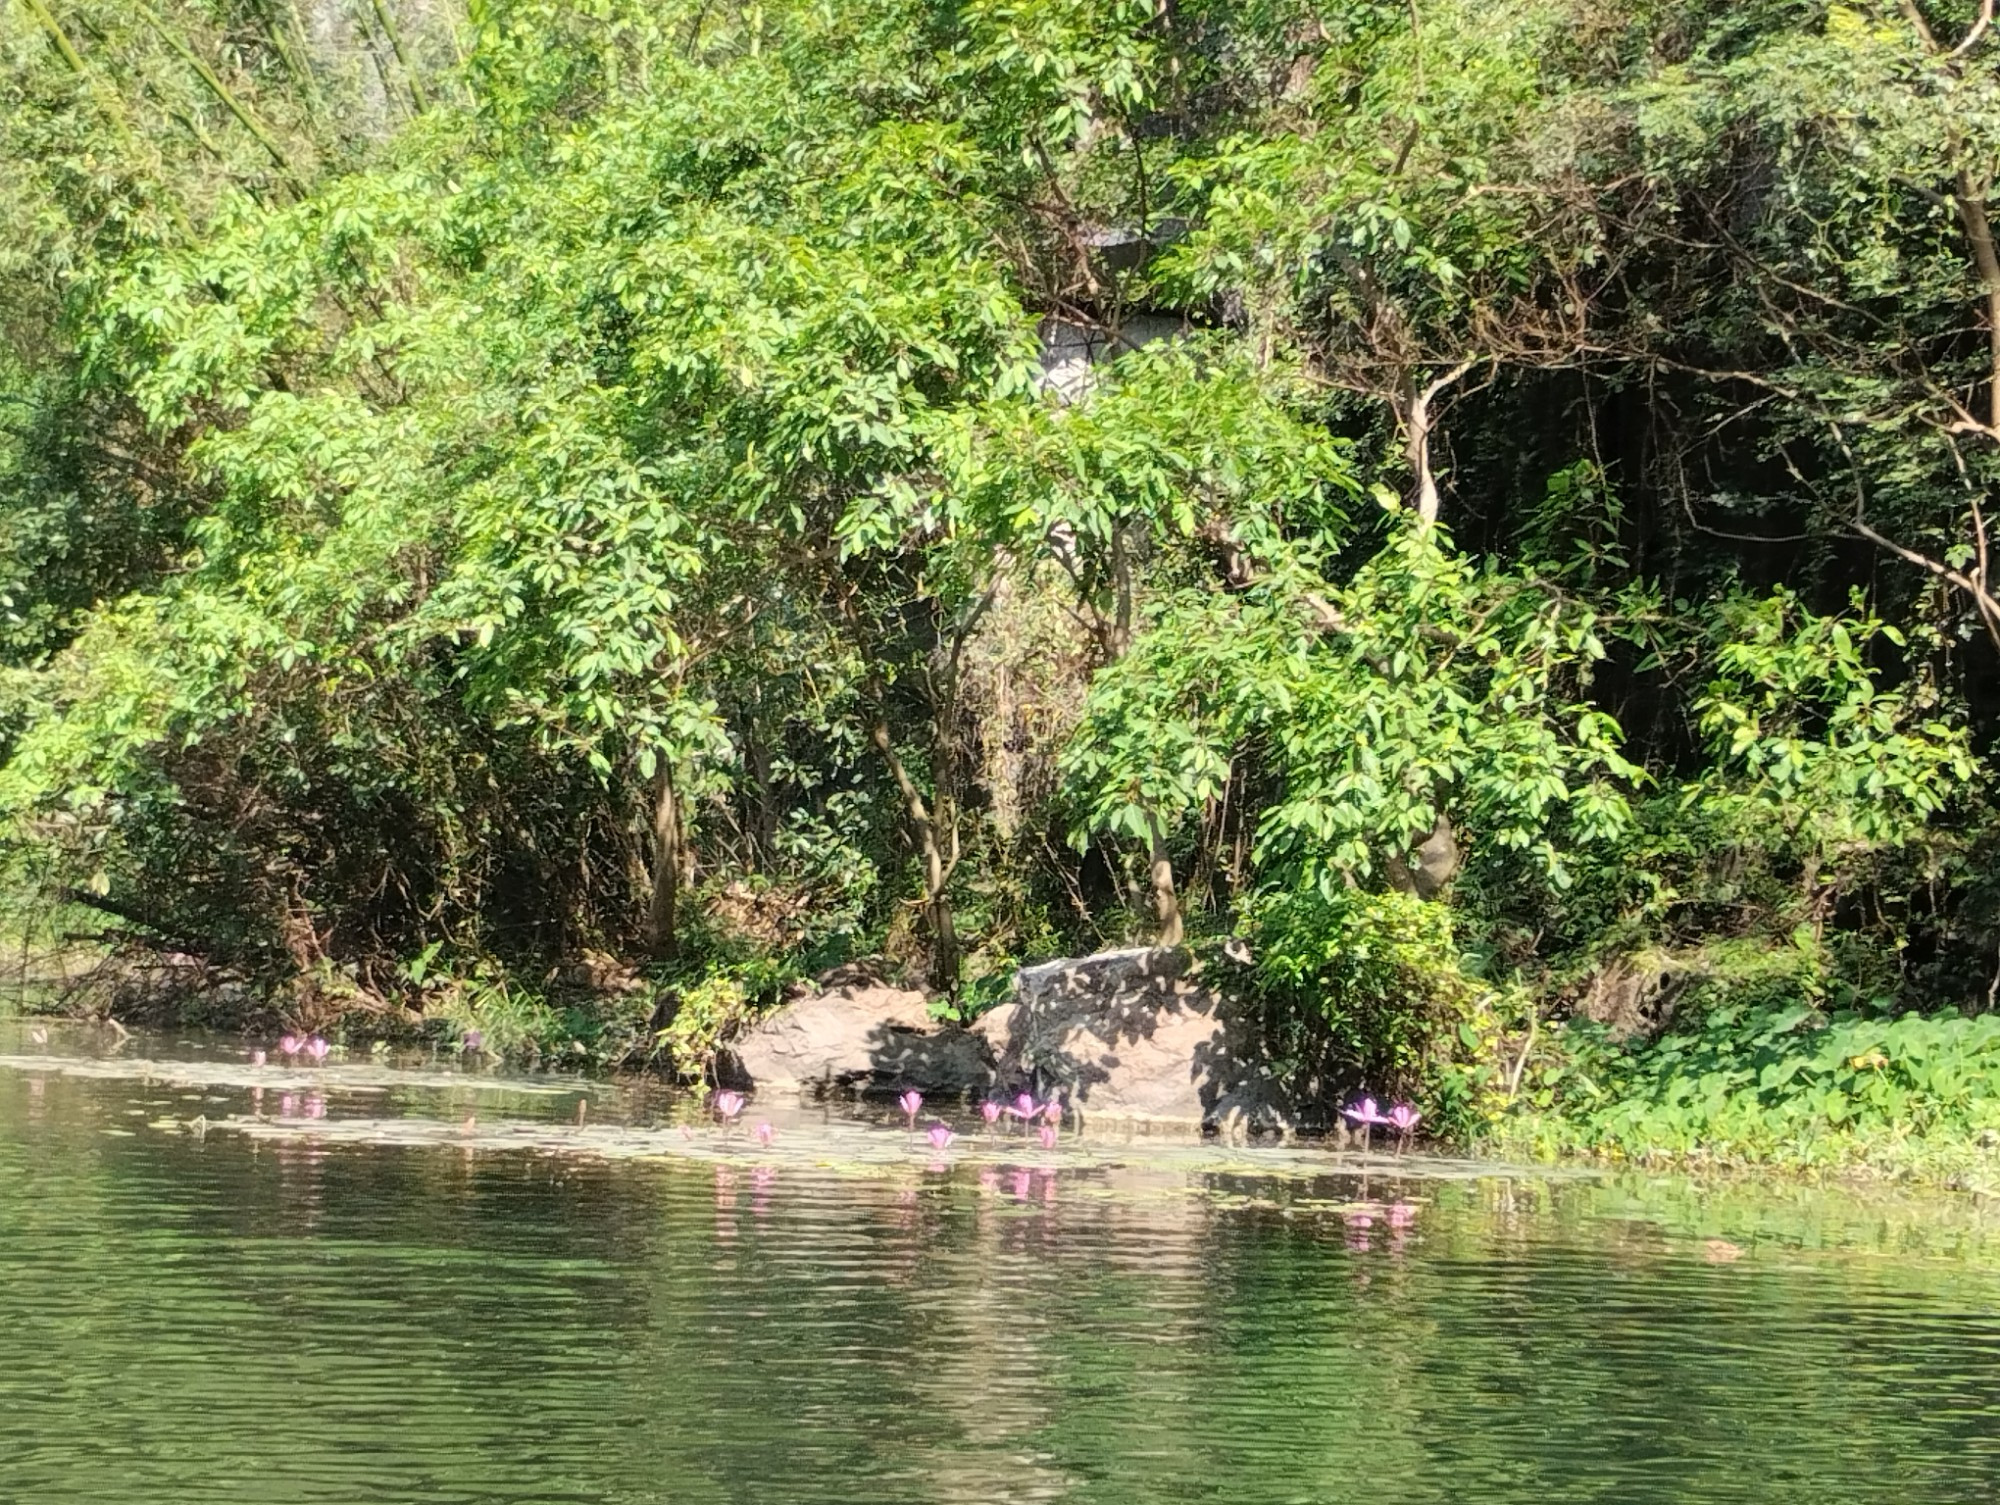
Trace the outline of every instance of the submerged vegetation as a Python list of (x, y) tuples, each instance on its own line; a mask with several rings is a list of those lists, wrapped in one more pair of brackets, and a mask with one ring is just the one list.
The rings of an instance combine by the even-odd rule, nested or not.
[(945, 1012), (981, 1009), (1019, 960), (1129, 941), (1248, 946), (1264, 1015), (1329, 1080), (1414, 1099), (1427, 1127), (1614, 1153), (1831, 1154), (1844, 1136), (1965, 1140), (1993, 1130), (2000, 812), (1982, 775), (2000, 710), (1986, 499), (2000, 468), (2000, 261), (1989, 216), (2000, 137), (2000, 38), (1976, 0), (1174, 0), (376, 0), (25, 0), (0, 28), (0, 805), (17, 930), (157, 967), (299, 1028), (478, 1028), (492, 1047), (701, 1070), (714, 1041), (803, 976), (850, 961), (925, 979)]

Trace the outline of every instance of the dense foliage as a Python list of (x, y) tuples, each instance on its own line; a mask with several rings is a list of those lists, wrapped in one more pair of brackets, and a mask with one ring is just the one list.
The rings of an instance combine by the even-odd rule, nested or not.
[(2000, 918), (1981, 762), (1993, 742), (2000, 607), (1988, 585), (1987, 493), (2000, 469), (2000, 264), (1988, 216), (2000, 138), (2000, 43), (1976, 0), (867, 0), (160, 1), (26, 0), (0, 13), (0, 570), (4, 803), (18, 890), (56, 899), (122, 950), (190, 957), (300, 1018), (356, 1009), (462, 1019), (697, 1068), (704, 1042), (804, 970), (875, 955), (975, 1009), (1015, 959), (1116, 940), (1246, 938), (1265, 1003), (1336, 1078), (1416, 1091), (1461, 1125), (1515, 1097), (1610, 976), (1701, 971), (1718, 944), (1799, 957), (1797, 1001), (1867, 1013), (1991, 1003)]

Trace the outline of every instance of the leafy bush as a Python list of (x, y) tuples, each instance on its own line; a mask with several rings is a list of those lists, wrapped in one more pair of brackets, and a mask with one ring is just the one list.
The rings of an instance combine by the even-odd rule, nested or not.
[(1473, 1129), (1490, 1106), (1497, 992), (1462, 971), (1450, 908), (1402, 892), (1341, 889), (1329, 894), (1315, 887), (1270, 896), (1258, 902), (1249, 915), (1257, 989), (1264, 1003), (1281, 1017), (1312, 1019), (1331, 1042), (1334, 1075), (1340, 1088), (1415, 1098), (1436, 1130), (1450, 1134)]
[(1620, 1048), (1588, 1024), (1571, 1023), (1560, 1032), (1558, 1058), (1539, 1067), (1535, 1080), (1548, 1089), (1549, 1108), (1528, 1115), (1515, 1133), (1545, 1150), (1579, 1150), (1621, 1159), (1681, 1158), (1705, 1161), (1779, 1160), (1800, 1165), (1835, 1165), (1878, 1158), (1912, 1142), (1963, 1140), (2000, 1127), (2000, 1015), (1820, 1013), (1809, 1003), (1757, 1002), (1717, 1006), (1691, 1028), (1675, 1030), (1646, 1045)]

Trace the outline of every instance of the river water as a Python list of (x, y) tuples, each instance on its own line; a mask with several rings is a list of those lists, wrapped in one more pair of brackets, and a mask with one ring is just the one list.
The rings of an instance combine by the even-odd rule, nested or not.
[(1787, 1184), (1581, 1177), (1314, 1151), (1202, 1151), (1073, 1138), (1053, 1151), (971, 1130), (940, 1156), (891, 1123), (831, 1113), (776, 1115), (773, 1145), (711, 1127), (694, 1105), (601, 1086), (521, 1085), (338, 1060), (315, 1074), (244, 1068), (241, 1049), (131, 1043), (109, 1058), (96, 1036), (62, 1030), (46, 1047), (0, 1022), (0, 1501), (167, 1505), (189, 1502), (948, 1502), (1967, 1501), (2000, 1499), (2000, 1212), (1967, 1201), (1818, 1191)]

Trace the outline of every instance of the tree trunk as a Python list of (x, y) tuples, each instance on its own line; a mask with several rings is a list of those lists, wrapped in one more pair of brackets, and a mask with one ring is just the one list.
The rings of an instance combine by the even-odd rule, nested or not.
[(1988, 370), (1988, 427), (2000, 432), (2000, 261), (1984, 195), (1978, 192), (1968, 173), (1961, 171), (1958, 175), (1955, 203), (1980, 281), (1984, 297), (1989, 349)]
[(955, 918), (947, 890), (952, 864), (945, 856), (931, 811), (894, 748), (886, 720), (879, 718), (871, 731), (871, 741), (885, 761), (905, 806), (913, 838), (923, 864), (927, 915), (934, 943), (932, 982), (944, 992), (957, 991), (959, 963)]
[(1431, 456), (1430, 440), (1436, 424), (1431, 405), (1438, 396), (1468, 373), (1475, 363), (1467, 359), (1420, 390), (1411, 390), (1404, 403), (1403, 418), (1407, 461), (1414, 480), (1416, 511), (1421, 524), (1428, 526), (1437, 521), (1441, 503)]
[(1157, 817), (1149, 814), (1148, 825), (1150, 840), (1150, 879), (1156, 922), (1156, 945), (1169, 948), (1181, 945), (1184, 937), (1184, 923), (1175, 887), (1174, 875), (1162, 825)]
[(678, 952), (677, 911), (682, 872), (682, 834), (679, 807), (670, 764), (663, 756), (657, 777), (652, 825), (653, 853), (651, 892), (644, 939), (648, 953), (655, 961), (674, 959)]
[(1114, 662), (1122, 658), (1130, 648), (1133, 637), (1134, 605), (1134, 564), (1128, 544), (1127, 525), (1122, 521), (1113, 523), (1110, 544), (1110, 561), (1113, 598), (1112, 616), (1103, 633), (1102, 650), (1107, 662)]

